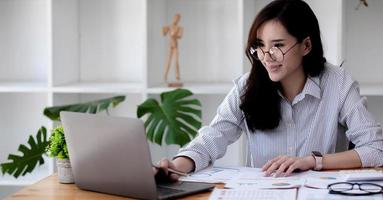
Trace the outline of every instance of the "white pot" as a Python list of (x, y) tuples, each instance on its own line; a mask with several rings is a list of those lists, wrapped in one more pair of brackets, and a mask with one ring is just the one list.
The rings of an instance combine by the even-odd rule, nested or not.
[(57, 164), (57, 168), (59, 181), (61, 183), (74, 183), (74, 179), (71, 166), (69, 159), (57, 159), (56, 164)]

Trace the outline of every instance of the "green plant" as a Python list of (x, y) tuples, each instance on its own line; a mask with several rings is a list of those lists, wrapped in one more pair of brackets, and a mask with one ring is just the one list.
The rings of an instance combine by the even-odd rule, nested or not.
[(168, 92), (160, 93), (161, 103), (152, 98), (147, 100), (137, 107), (137, 116), (140, 118), (148, 114), (148, 118), (145, 121), (145, 126), (147, 130), (147, 138), (151, 141), (161, 145), (164, 139), (167, 144), (175, 144), (183, 146), (196, 136), (198, 130), (201, 126), (201, 110), (194, 108), (202, 106), (198, 99), (184, 99), (194, 94), (187, 89), (178, 89)]
[[(144, 120), (147, 131), (147, 139), (162, 146), (163, 139), (168, 144), (175, 144), (183, 146), (196, 136), (198, 130), (201, 126), (201, 110), (197, 108), (202, 106), (198, 99), (188, 99), (193, 93), (185, 89), (176, 89), (168, 92), (164, 92), (160, 94), (161, 102), (159, 102), (155, 99), (148, 99), (137, 107), (137, 115), (140, 119), (149, 116)], [(18, 151), (22, 152), (22, 155), (9, 154), (8, 158), (9, 162), (1, 164), (1, 169), (3, 174), (9, 174), (15, 177), (23, 176), (33, 171), (37, 164), (41, 165), (45, 163), (43, 156), (48, 151), (51, 156), (67, 157), (67, 151), (60, 153), (60, 149), (53, 146), (48, 147), (49, 143), (47, 137), (46, 128), (42, 126), (39, 130), (35, 138), (29, 135), (28, 143), (30, 148), (23, 144), (19, 145)], [(43, 114), (55, 122), (60, 120), (59, 113), (62, 111), (67, 111), (89, 113), (97, 113), (103, 111), (107, 112), (110, 106), (114, 107), (126, 99), (123, 95), (110, 98), (85, 103), (51, 107), (45, 108)], [(54, 130), (50, 140), (60, 142), (62, 138), (56, 138), (55, 133), (62, 132), (59, 128)]]
[(50, 137), (49, 136), (49, 141), (46, 151), (50, 157), (56, 157), (59, 159), (69, 159), (69, 156), (67, 146), (65, 139), (63, 126), (56, 126), (52, 131), (52, 133)]

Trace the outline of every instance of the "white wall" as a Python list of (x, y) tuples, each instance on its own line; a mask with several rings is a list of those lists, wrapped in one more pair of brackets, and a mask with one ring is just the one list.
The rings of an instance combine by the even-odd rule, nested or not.
[(383, 0), (368, 0), (369, 7), (362, 6), (357, 11), (355, 8), (358, 4), (359, 0), (345, 0), (346, 17), (345, 24), (346, 24), (345, 35), (346, 42), (345, 51), (346, 55), (345, 60), (345, 67), (349, 69), (354, 77), (354, 78), (363, 83), (383, 83), (383, 66), (382, 62), (383, 54)]

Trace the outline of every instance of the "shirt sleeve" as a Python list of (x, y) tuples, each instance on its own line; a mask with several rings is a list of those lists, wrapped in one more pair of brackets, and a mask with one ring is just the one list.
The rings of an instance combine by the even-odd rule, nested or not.
[(231, 90), (217, 109), (217, 114), (209, 125), (201, 128), (198, 132), (198, 136), (194, 139), (186, 146), (180, 150), (176, 157), (185, 156), (193, 160), (195, 164), (195, 171), (198, 171), (214, 163), (216, 159), (222, 158), (226, 151), (228, 145), (236, 141), (241, 135), (241, 130), (240, 125), (243, 120), (243, 115), (239, 107), (240, 105), (239, 85), (237, 83)]
[(342, 87), (340, 95), (341, 103), (339, 120), (341, 124), (347, 128), (346, 135), (350, 141), (355, 144), (355, 150), (358, 154), (361, 160), (363, 167), (368, 167), (383, 166), (383, 142), (382, 129), (379, 123), (376, 122), (371, 114), (367, 109), (367, 102), (366, 98), (361, 96), (359, 90), (359, 86), (357, 82), (352, 80), (351, 76), (343, 71), (341, 82), (341, 87)]

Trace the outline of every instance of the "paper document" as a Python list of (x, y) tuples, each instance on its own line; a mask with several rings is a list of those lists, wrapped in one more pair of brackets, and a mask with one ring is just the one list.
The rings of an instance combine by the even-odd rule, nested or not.
[(350, 173), (340, 172), (344, 177), (346, 181), (382, 181), (383, 179), (383, 173), (381, 172), (376, 171), (372, 172), (368, 172)]
[(334, 171), (332, 172), (323, 172), (313, 171), (309, 170), (311, 171), (303, 172), (300, 176), (305, 178), (306, 180), (304, 186), (311, 188), (322, 189), (327, 189), (327, 186), (332, 183), (345, 181), (344, 180), (344, 178), (340, 176), (339, 172)]
[(304, 183), (304, 180), (298, 179), (282, 179), (274, 178), (272, 179), (251, 180), (246, 180), (234, 179), (230, 181), (229, 181), (225, 184), (225, 188), (231, 188), (240, 189), (244, 188), (261, 189), (282, 189), (297, 188), (301, 187)]
[(251, 188), (256, 189), (254, 188), (267, 189), (279, 189), (294, 188), (298, 188), (304, 184), (304, 179), (301, 179), (298, 175), (294, 174), (288, 177), (281, 177), (265, 176), (263, 171), (259, 168), (244, 168), (235, 176), (229, 181), (226, 181), (225, 188)]
[(181, 182), (182, 181), (196, 182), (215, 183), (224, 183), (230, 180), (235, 176), (239, 174), (240, 172), (244, 167), (209, 167), (211, 168), (204, 169), (196, 173), (191, 174), (188, 176), (184, 177), (180, 177)]
[(297, 189), (272, 190), (260, 189), (216, 189), (218, 188), (214, 189), (209, 199), (210, 200), (248, 200), (252, 199), (261, 200), (296, 200)]

